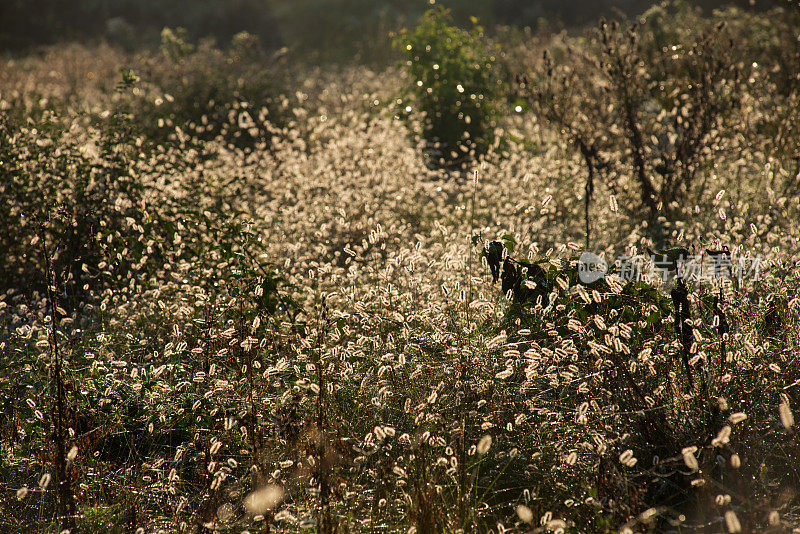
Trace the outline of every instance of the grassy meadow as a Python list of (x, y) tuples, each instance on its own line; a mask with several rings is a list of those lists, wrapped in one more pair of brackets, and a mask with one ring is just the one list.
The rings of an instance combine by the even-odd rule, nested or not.
[[(800, 10), (793, 1), (766, 10), (723, 9), (702, 14), (684, 3), (658, 5), (631, 20), (603, 20), (579, 32), (527, 31), (459, 24), (436, 6), (405, 31), (385, 37), (395, 56), (387, 65), (313, 64), (242, 31), (226, 43), (190, 39), (180, 28), (164, 29), (159, 48), (131, 52), (109, 43), (53, 45), (1, 58), (0, 84), (0, 533), (257, 533), (796, 532), (800, 527), (800, 439), (794, 419), (800, 391)], [(609, 270), (587, 282), (581, 253), (599, 255)]]

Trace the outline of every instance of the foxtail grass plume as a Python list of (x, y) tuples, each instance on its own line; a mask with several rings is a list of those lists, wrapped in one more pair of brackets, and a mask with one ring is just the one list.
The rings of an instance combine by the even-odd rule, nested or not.
[(486, 454), (492, 446), (492, 436), (487, 434), (482, 437), (479, 441), (477, 445), (477, 452), (480, 454)]
[(266, 512), (274, 509), (283, 500), (285, 492), (282, 487), (274, 484), (269, 484), (251, 493), (245, 498), (244, 503), (245, 508), (251, 516), (263, 515)]

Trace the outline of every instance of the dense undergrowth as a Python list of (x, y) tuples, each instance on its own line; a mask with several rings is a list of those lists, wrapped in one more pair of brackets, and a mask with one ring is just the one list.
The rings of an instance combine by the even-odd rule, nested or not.
[[(787, 9), (758, 14), (727, 10), (705, 20), (684, 6), (648, 11), (636, 29), (610, 22), (581, 36), (521, 38), (510, 34), (499, 44), (506, 83), (492, 87), (491, 141), (456, 168), (431, 164), (431, 122), (404, 98), (418, 89), (415, 70), (303, 69), (264, 51), (245, 33), (225, 48), (190, 44), (176, 31), (164, 32), (162, 51), (133, 57), (110, 48), (69, 47), (6, 62), (0, 93), (0, 379), (4, 393), (0, 410), (0, 531), (16, 532), (251, 532), (315, 530), (321, 532), (649, 532), (789, 531), (798, 527), (798, 439), (792, 415), (800, 382), (799, 170), (798, 13)], [(677, 244), (708, 260), (707, 248), (761, 261), (758, 271), (732, 269), (685, 285), (654, 271), (646, 247), (661, 248)], [(601, 255), (612, 266), (604, 279), (583, 283), (577, 259), (583, 249)], [(642, 280), (625, 281), (621, 255), (642, 269)], [(431, 78), (445, 92), (456, 81)], [(652, 195), (642, 194), (642, 176), (652, 185)]]

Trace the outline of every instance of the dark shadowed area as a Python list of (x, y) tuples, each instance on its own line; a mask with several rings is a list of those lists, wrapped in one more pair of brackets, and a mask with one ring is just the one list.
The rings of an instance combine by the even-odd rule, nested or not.
[[(375, 40), (384, 41), (386, 34), (413, 23), (431, 4), (426, 0), (80, 0), (4, 0), (0, 5), (0, 50), (15, 51), (62, 41), (92, 42), (104, 39), (129, 49), (159, 45), (162, 27), (184, 27), (193, 41), (208, 36), (221, 43), (227, 42), (238, 32), (245, 31), (257, 35), (266, 46), (277, 49), (286, 46), (314, 55), (343, 60), (358, 52), (371, 59), (377, 54), (386, 54), (386, 48), (376, 49)], [(463, 22), (475, 15), (486, 28), (505, 25), (521, 28), (575, 28), (594, 21), (601, 16), (638, 15), (655, 3), (651, 0), (452, 0), (439, 3), (453, 10), (456, 20)], [(702, 0), (691, 4), (710, 10), (727, 3), (753, 9), (762, 9), (778, 3), (770, 0), (727, 2), (720, 0)]]

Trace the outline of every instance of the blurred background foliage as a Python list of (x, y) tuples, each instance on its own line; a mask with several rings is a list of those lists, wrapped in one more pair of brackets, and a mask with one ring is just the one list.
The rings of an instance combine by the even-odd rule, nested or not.
[[(4, 0), (0, 5), (0, 50), (13, 52), (62, 41), (90, 41), (105, 40), (129, 50), (160, 45), (162, 28), (179, 26), (187, 29), (189, 38), (213, 37), (219, 42), (228, 42), (237, 32), (246, 31), (258, 36), (265, 46), (275, 49), (287, 47), (319, 60), (356, 59), (371, 61), (385, 59), (392, 51), (385, 37), (388, 33), (413, 24), (432, 3), (428, 0), (223, 0), (11, 0)], [(642, 12), (654, 3), (650, 0), (574, 0), (567, 2), (555, 0), (451, 0), (439, 3), (452, 10), (456, 22), (468, 23), (471, 16), (477, 17), (488, 30), (500, 26), (563, 28), (579, 26), (595, 21), (598, 16), (619, 14), (634, 15)], [(733, 2), (703, 0), (692, 4), (709, 9), (732, 3), (752, 9), (769, 8), (780, 2), (776, 0), (740, 0)]]

